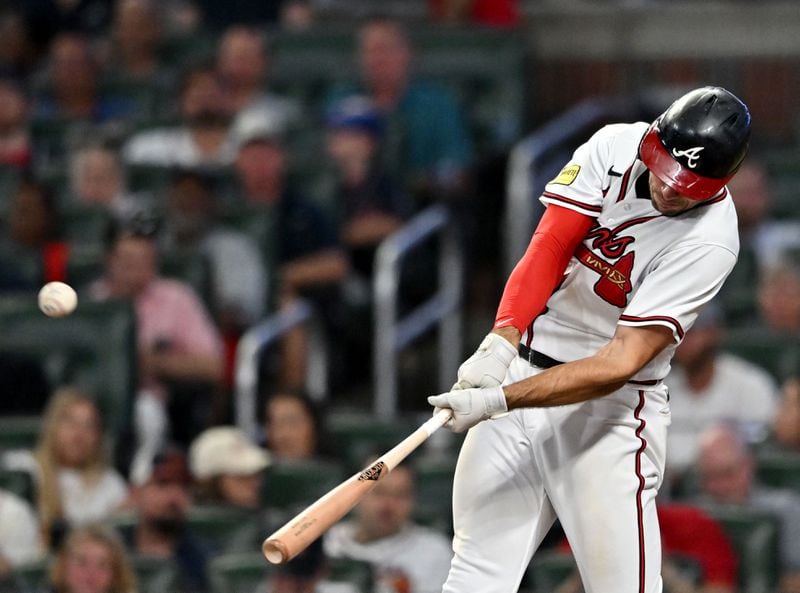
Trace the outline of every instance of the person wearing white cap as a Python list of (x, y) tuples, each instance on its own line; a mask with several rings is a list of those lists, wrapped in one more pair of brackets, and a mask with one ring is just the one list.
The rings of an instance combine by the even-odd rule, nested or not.
[(229, 505), (247, 509), (258, 509), (263, 471), (271, 464), (270, 454), (249, 441), (244, 432), (233, 426), (220, 426), (208, 429), (199, 435), (192, 444), (189, 451), (190, 471), (200, 487), (200, 502)]

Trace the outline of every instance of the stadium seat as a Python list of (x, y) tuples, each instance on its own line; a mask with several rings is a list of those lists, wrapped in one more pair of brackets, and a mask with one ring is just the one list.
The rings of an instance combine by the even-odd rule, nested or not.
[(533, 558), (526, 571), (525, 581), (530, 589), (537, 592), (555, 591), (565, 580), (577, 570), (574, 558), (570, 553), (547, 551), (539, 551)]
[(277, 567), (267, 562), (261, 552), (249, 552), (245, 553), (226, 554), (215, 557), (210, 561), (209, 574), (213, 593), (257, 593), (268, 590), (264, 585), (269, 577), (277, 572)]
[(751, 328), (730, 329), (726, 334), (723, 346), (724, 350), (728, 351), (752, 362), (764, 368), (779, 380), (783, 380), (795, 374), (800, 365), (800, 341), (794, 336), (779, 337), (763, 331), (755, 330)]
[(253, 513), (230, 507), (205, 505), (192, 507), (188, 514), (188, 525), (190, 530), (207, 542), (217, 551), (228, 551), (232, 543), (238, 541), (242, 532), (247, 532), (252, 524), (257, 521)]
[(51, 386), (74, 384), (86, 390), (95, 397), (104, 415), (108, 434), (113, 437), (121, 434), (129, 422), (135, 386), (135, 316), (129, 304), (118, 302), (99, 303), (83, 302), (73, 314), (63, 319), (48, 318), (39, 311), (34, 298), (18, 299), (5, 299), (0, 302), (0, 354), (25, 354), (40, 361)]
[(172, 560), (139, 555), (135, 555), (131, 557), (131, 563), (138, 582), (138, 591), (141, 593), (162, 593), (177, 590), (178, 578), (178, 568)]
[(416, 520), (423, 524), (436, 528), (443, 532), (452, 533), (452, 497), (453, 477), (455, 469), (455, 458), (447, 460), (431, 460), (421, 459), (414, 464), (416, 479), (416, 496), (414, 516)]
[(343, 481), (346, 476), (343, 466), (334, 462), (313, 460), (315, 461), (285, 461), (276, 463), (269, 467), (266, 472), (262, 501), (265, 505), (281, 509), (299, 509), (312, 502)]
[(62, 238), (73, 246), (91, 247), (97, 249), (102, 249), (109, 222), (109, 211), (105, 207), (98, 205), (73, 204), (61, 209), (59, 215), (59, 226), (62, 234)]
[(8, 491), (26, 500), (33, 505), (35, 504), (34, 495), (34, 479), (32, 475), (29, 471), (18, 469), (8, 469), (0, 468), (0, 489)]
[(0, 416), (0, 451), (4, 450), (23, 449), (30, 449), (34, 447), (38, 438), (39, 431), (41, 424), (41, 417), (37, 416)]
[(800, 454), (781, 450), (759, 450), (756, 455), (757, 476), (759, 481), (765, 485), (777, 488), (790, 488), (800, 493)]
[(721, 523), (736, 551), (739, 561), (739, 581), (741, 593), (760, 593), (773, 590), (778, 578), (778, 526), (774, 517), (742, 507), (722, 505), (711, 505), (703, 507), (712, 517)]
[(326, 427), (333, 438), (340, 456), (345, 462), (349, 470), (354, 472), (360, 469), (371, 460), (399, 442), (410, 433), (412, 427), (410, 423), (399, 419), (388, 421), (380, 421), (371, 414), (364, 412), (336, 411), (329, 414), (326, 419)]
[(48, 573), (49, 567), (52, 561), (51, 557), (45, 557), (38, 560), (15, 567), (13, 574), (13, 578), (18, 589), (14, 589), (15, 593), (37, 593), (47, 590), (48, 580)]
[(374, 575), (372, 567), (368, 562), (346, 558), (333, 558), (328, 560), (328, 572), (325, 580), (335, 583), (346, 583), (352, 586), (354, 590), (360, 593), (371, 593), (374, 589)]

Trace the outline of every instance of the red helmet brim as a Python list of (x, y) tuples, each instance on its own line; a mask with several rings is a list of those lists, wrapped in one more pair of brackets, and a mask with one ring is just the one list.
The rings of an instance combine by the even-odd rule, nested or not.
[(671, 156), (662, 143), (658, 136), (655, 123), (650, 127), (640, 143), (639, 151), (640, 157), (646, 167), (671, 188), (680, 194), (691, 199), (701, 201), (709, 199), (717, 195), (729, 180), (733, 177), (733, 173), (725, 178), (712, 178), (699, 175), (685, 167)]

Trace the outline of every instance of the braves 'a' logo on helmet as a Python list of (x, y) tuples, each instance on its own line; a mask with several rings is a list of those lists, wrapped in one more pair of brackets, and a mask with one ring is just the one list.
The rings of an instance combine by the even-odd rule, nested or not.
[(687, 157), (687, 166), (692, 169), (696, 167), (699, 159), (699, 154), (705, 147), (701, 146), (697, 146), (692, 148), (684, 150), (678, 150), (674, 148), (672, 150), (672, 155), (677, 158), (682, 157)]

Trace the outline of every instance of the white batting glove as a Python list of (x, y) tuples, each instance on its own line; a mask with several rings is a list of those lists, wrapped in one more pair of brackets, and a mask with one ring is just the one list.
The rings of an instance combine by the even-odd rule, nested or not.
[(509, 366), (517, 355), (517, 351), (509, 341), (495, 333), (489, 333), (483, 340), (474, 354), (458, 368), (457, 381), (452, 388), (452, 390), (497, 386), (503, 383)]
[(459, 433), (464, 432), (481, 421), (505, 414), (508, 410), (505, 396), (501, 386), (464, 389), (456, 390), (427, 398), (428, 403), (435, 407), (435, 412), (442, 408), (453, 409), (453, 416), (446, 425), (452, 432)]

